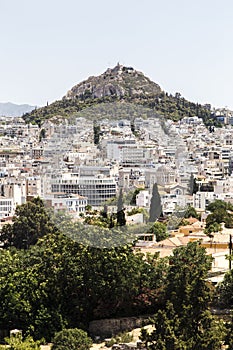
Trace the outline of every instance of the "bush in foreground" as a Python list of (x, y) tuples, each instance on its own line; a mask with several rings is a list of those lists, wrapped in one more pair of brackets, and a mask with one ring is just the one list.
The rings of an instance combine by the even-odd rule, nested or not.
[(86, 332), (80, 329), (75, 328), (73, 329), (65, 329), (55, 334), (55, 336), (53, 340), (53, 343), (52, 350), (77, 350), (75, 349), (84, 350), (89, 350), (92, 344), (92, 340), (88, 336)]

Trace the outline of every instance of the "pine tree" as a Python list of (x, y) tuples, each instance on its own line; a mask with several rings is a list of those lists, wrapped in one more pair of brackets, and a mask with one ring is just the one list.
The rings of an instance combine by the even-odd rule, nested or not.
[(162, 208), (160, 195), (158, 191), (158, 187), (156, 182), (153, 186), (152, 196), (150, 205), (149, 218), (149, 222), (154, 222), (161, 216), (162, 212)]

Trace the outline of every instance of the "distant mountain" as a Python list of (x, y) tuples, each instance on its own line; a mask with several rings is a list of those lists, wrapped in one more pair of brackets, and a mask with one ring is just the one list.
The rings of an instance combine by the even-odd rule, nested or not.
[[(118, 64), (113, 68), (109, 68), (102, 74), (98, 76), (92, 76), (71, 88), (62, 99), (44, 107), (36, 109), (29, 113), (26, 113), (23, 117), (26, 122), (34, 122), (40, 125), (47, 119), (60, 117), (65, 118), (70, 118), (80, 116), (80, 111), (87, 110), (88, 112), (88, 107), (94, 108), (99, 107), (98, 113), (94, 114), (94, 119), (100, 119), (101, 117), (104, 104), (114, 102), (119, 106), (126, 103), (125, 113), (130, 103), (133, 108), (139, 105), (148, 108), (163, 118), (167, 118), (177, 120), (187, 116), (197, 116), (202, 118), (206, 124), (213, 123), (210, 119), (211, 112), (209, 108), (200, 104), (191, 102), (187, 100), (178, 93), (173, 96), (162, 90), (158, 84), (152, 81), (142, 73), (131, 67), (126, 67)], [(116, 112), (113, 105), (112, 112), (109, 108), (109, 114), (104, 116), (112, 119), (116, 119)], [(134, 118), (135, 113), (130, 112), (128, 118)], [(93, 119), (93, 113), (87, 113), (86, 115)]]
[(30, 112), (35, 109), (35, 106), (31, 106), (27, 104), (18, 105), (13, 103), (8, 102), (6, 103), (0, 103), (0, 116), (15, 117), (19, 116), (19, 117), (26, 113)]

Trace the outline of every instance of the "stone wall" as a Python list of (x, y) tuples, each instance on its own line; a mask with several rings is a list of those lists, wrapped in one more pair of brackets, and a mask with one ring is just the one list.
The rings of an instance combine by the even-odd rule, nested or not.
[(97, 320), (90, 322), (89, 327), (89, 331), (91, 336), (99, 336), (102, 338), (109, 338), (118, 334), (122, 332), (129, 331), (136, 328), (140, 328), (150, 323), (149, 320), (149, 316), (143, 316), (139, 317), (129, 317), (117, 318), (107, 319)]

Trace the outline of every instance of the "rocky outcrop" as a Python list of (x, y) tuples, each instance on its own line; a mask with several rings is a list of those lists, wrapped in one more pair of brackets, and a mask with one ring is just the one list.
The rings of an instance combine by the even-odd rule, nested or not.
[(119, 97), (130, 96), (155, 96), (159, 95), (162, 91), (158, 84), (152, 82), (149, 78), (145, 77), (143, 73), (137, 71), (131, 67), (126, 67), (119, 64), (113, 68), (109, 68), (102, 74), (96, 77), (92, 76), (86, 80), (76, 85), (70, 90), (69, 90), (64, 98), (65, 99), (85, 98), (89, 97), (94, 98), (101, 98), (107, 96), (115, 96)]

